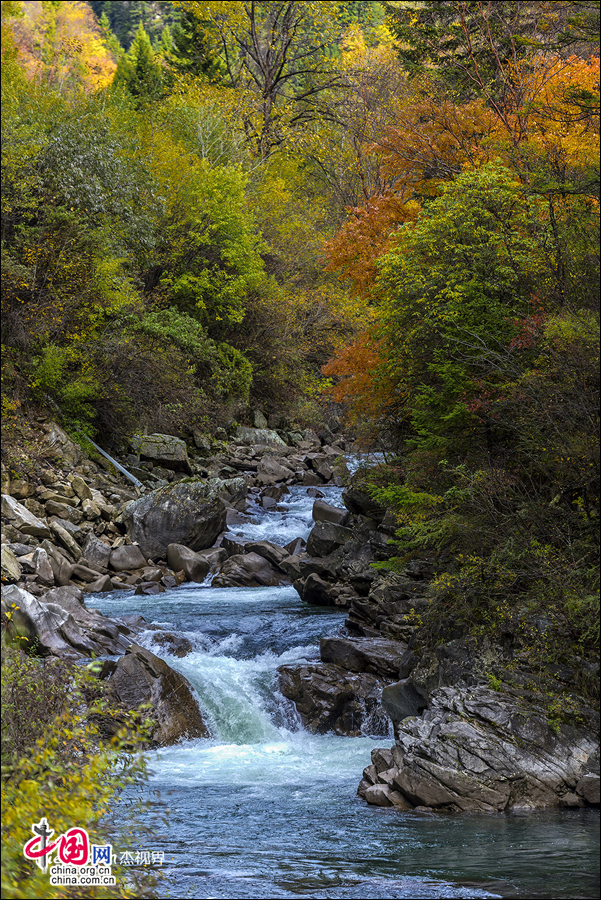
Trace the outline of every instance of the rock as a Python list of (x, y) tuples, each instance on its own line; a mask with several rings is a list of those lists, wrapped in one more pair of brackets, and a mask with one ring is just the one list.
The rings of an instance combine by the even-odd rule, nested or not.
[(109, 558), (109, 567), (118, 572), (141, 568), (147, 565), (147, 560), (140, 549), (136, 544), (131, 544), (118, 547), (111, 550)]
[(11, 524), (24, 534), (31, 535), (42, 539), (51, 537), (51, 533), (47, 523), (34, 515), (14, 498), (7, 494), (3, 494), (1, 498), (1, 511), (2, 515), (7, 517)]
[(130, 441), (132, 449), (144, 459), (156, 462), (170, 470), (184, 472), (188, 474), (192, 473), (185, 442), (178, 438), (170, 435), (158, 434), (145, 435), (135, 434)]
[[(295, 587), (299, 592), (302, 600), (310, 605), (325, 606), (331, 606), (335, 605), (335, 585), (322, 579), (317, 573), (312, 573), (300, 584), (295, 583)], [(298, 565), (302, 572), (302, 563)]]
[(275, 586), (289, 583), (289, 579), (275, 570), (265, 558), (256, 553), (249, 553), (242, 555), (236, 555), (229, 558), (224, 564), (219, 573), (212, 581), (212, 587), (231, 587), (240, 586), (244, 587)]
[(40, 584), (51, 587), (55, 584), (54, 574), (48, 554), (45, 549), (39, 547), (33, 552), (32, 562), (37, 578)]
[(189, 654), (193, 650), (193, 646), (189, 639), (181, 635), (175, 635), (171, 633), (161, 632), (156, 632), (153, 637), (153, 643), (158, 645), (165, 652), (175, 657), (182, 658)]
[(76, 497), (69, 497), (53, 489), (47, 488), (38, 493), (39, 500), (44, 503), (52, 502), (53, 503), (69, 506), (74, 508), (80, 505), (80, 500)]
[(22, 574), (22, 570), (17, 558), (11, 548), (6, 544), (2, 544), (1, 549), (1, 578), (2, 584), (18, 582), (21, 578)]
[(165, 592), (165, 587), (161, 584), (155, 581), (144, 581), (136, 586), (134, 593), (136, 595), (151, 595), (163, 593)]
[(312, 512), (312, 517), (315, 522), (330, 522), (339, 525), (344, 525), (348, 521), (349, 515), (347, 510), (338, 508), (331, 505), (321, 499), (316, 499)]
[(236, 431), (235, 436), (236, 440), (251, 445), (286, 446), (285, 442), (275, 431), (265, 428), (252, 428), (244, 426), (239, 426)]
[(382, 522), (386, 513), (386, 508), (372, 499), (366, 492), (354, 487), (348, 487), (343, 493), (342, 499), (346, 507), (352, 514), (364, 516), (378, 523)]
[(353, 538), (353, 532), (348, 528), (329, 522), (317, 522), (309, 535), (307, 542), (307, 552), (310, 556), (321, 557), (327, 556), (335, 550)]
[(280, 689), (283, 695), (294, 702), (305, 727), (314, 733), (325, 733), (331, 731), (337, 734), (356, 736), (363, 734), (388, 734), (389, 721), (380, 706), (381, 680), (370, 674), (350, 674), (336, 666), (327, 664), (299, 666), (283, 666), (278, 669)]
[(405, 679), (383, 688), (382, 699), (382, 705), (394, 722), (402, 722), (405, 718), (420, 715), (427, 706), (427, 698), (421, 693), (417, 689), (410, 679)]
[(252, 415), (254, 427), (258, 429), (268, 429), (268, 421), (264, 414), (259, 410), (254, 410)]
[(195, 699), (191, 686), (185, 677), (167, 665), (162, 659), (133, 643), (125, 655), (118, 661), (109, 683), (119, 701), (129, 710), (137, 709), (142, 703), (150, 703), (152, 707), (151, 715), (155, 722), (151, 738), (160, 746), (170, 745), (186, 739), (210, 737)]
[(320, 655), (323, 662), (334, 663), (349, 671), (358, 672), (369, 672), (385, 678), (392, 678), (397, 677), (401, 660), (406, 649), (406, 644), (384, 639), (366, 638), (360, 638), (350, 639), (334, 637), (330, 638), (322, 638), (320, 642)]
[(173, 543), (168, 545), (167, 550), (167, 561), (171, 569), (184, 572), (188, 580), (198, 583), (202, 583), (208, 574), (211, 567), (209, 560), (186, 547), (180, 544)]
[(230, 534), (223, 535), (221, 546), (229, 556), (239, 555), (244, 553), (246, 539), (240, 540), (237, 537)]
[(309, 471), (304, 472), (302, 482), (303, 486), (310, 486), (314, 487), (316, 486), (323, 485), (324, 483), (323, 479), (316, 473)]
[(94, 581), (88, 584), (84, 588), (85, 593), (94, 593), (109, 592), (115, 589), (113, 585), (111, 577), (108, 575), (102, 575)]
[(296, 581), (301, 579), (301, 574), (300, 563), (303, 556), (297, 555), (289, 555), (281, 563), (279, 567), (283, 572), (285, 572), (292, 581)]
[[(27, 591), (14, 585), (3, 589), (3, 601), (7, 604), (9, 611), (13, 606), (18, 608), (23, 614), (19, 621), (19, 631), (30, 651), (42, 656), (51, 654), (73, 658), (81, 655), (82, 651), (73, 648), (70, 642), (64, 638), (61, 633), (63, 624), (67, 621), (67, 613), (52, 605), (50, 607)], [(8, 632), (11, 638), (10, 628)]]
[(288, 487), (282, 483), (277, 485), (270, 485), (263, 489), (260, 494), (261, 504), (264, 506), (263, 500), (267, 499), (272, 499), (277, 503), (286, 495), (290, 493)]
[(103, 569), (107, 569), (109, 565), (109, 560), (111, 553), (111, 548), (93, 534), (90, 534), (82, 546), (82, 555), (89, 564), (101, 566)]
[(304, 551), (306, 547), (306, 543), (303, 539), (299, 537), (294, 539), (284, 546), (284, 548), (288, 554), (293, 555), (297, 555)]
[(70, 474), (69, 479), (70, 483), (76, 495), (82, 501), (88, 500), (90, 501), (93, 499), (91, 490), (90, 488), (83, 478), (75, 474)]
[(308, 496), (319, 499), (323, 499), (325, 494), (317, 488), (309, 487), (306, 492)]
[(78, 544), (64, 526), (58, 520), (54, 519), (49, 523), (53, 533), (66, 550), (73, 556), (76, 561), (80, 559), (82, 555), (82, 552)]
[(99, 506), (91, 500), (84, 499), (82, 505), (82, 509), (84, 518), (88, 521), (93, 521), (101, 517), (102, 512)]
[(122, 517), (131, 540), (138, 544), (142, 553), (150, 559), (165, 558), (168, 545), (176, 542), (196, 551), (210, 547), (225, 526), (226, 512), (225, 504), (219, 496), (220, 482), (215, 478), (211, 483), (192, 480), (170, 484), (126, 504), (123, 510)]
[(84, 455), (80, 448), (72, 441), (64, 430), (55, 422), (51, 422), (42, 426), (46, 434), (46, 441), (55, 452), (73, 466), (77, 466), (84, 460)]
[(245, 553), (256, 553), (264, 558), (277, 568), (279, 568), (284, 560), (290, 555), (285, 549), (269, 541), (248, 541), (245, 546)]
[(58, 587), (46, 593), (43, 601), (58, 606), (70, 613), (80, 632), (85, 635), (92, 648), (87, 651), (86, 655), (92, 652), (96, 655), (115, 654), (121, 654), (125, 652), (131, 643), (131, 637), (136, 630), (140, 630), (143, 625), (126, 624), (122, 621), (103, 616), (99, 612), (87, 609), (84, 600), (84, 593), (73, 585)]
[(599, 774), (587, 773), (581, 778), (576, 786), (576, 793), (584, 798), (589, 805), (598, 807), (600, 804), (600, 778)]
[(290, 479), (293, 475), (293, 471), (288, 468), (286, 464), (286, 460), (282, 458), (264, 457), (259, 461), (257, 468), (257, 477), (260, 483), (265, 485)]
[(597, 728), (585, 729), (561, 725), (555, 728), (549, 724), (545, 711), (528, 698), (528, 706), (524, 708), (521, 694), (518, 690), (494, 691), (480, 685), (470, 687), (462, 686), (438, 688), (431, 693), (429, 707), (420, 717), (412, 717), (396, 723), (397, 741), (394, 756), (399, 769), (393, 780), (393, 785), (415, 805), (456, 810), (492, 811), (570, 806), (576, 803), (572, 795), (586, 776), (587, 763), (598, 750)]

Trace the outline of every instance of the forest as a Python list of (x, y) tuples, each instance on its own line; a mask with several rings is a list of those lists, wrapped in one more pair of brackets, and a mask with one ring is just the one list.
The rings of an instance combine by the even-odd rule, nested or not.
[[(433, 637), (453, 619), (479, 634), (503, 635), (509, 626), (531, 636), (528, 653), (543, 665), (597, 657), (599, 637), (599, 2), (530, 0), (393, 2), (6, 2), (2, 0), (2, 464), (16, 472), (33, 465), (28, 443), (34, 418), (58, 407), (70, 436), (117, 452), (136, 430), (189, 438), (250, 423), (257, 408), (281, 426), (329, 430), (334, 424), (383, 458), (366, 483), (373, 498), (396, 512), (395, 564), (423, 556), (438, 560), (428, 623)], [(579, 673), (582, 695), (598, 703), (597, 668)]]

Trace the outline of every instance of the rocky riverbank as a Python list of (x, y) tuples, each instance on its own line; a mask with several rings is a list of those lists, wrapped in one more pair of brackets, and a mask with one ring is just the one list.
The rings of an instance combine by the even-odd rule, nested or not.
[[(213, 587), (250, 587), (292, 584), (306, 604), (346, 609), (346, 634), (321, 639), (320, 662), (279, 668), (279, 688), (294, 703), (306, 728), (318, 733), (387, 735), (392, 721), (396, 741), (393, 747), (374, 751), (357, 792), (370, 804), (393, 807), (488, 811), (555, 806), (568, 808), (599, 804), (598, 716), (574, 690), (578, 664), (540, 673), (531, 670), (515, 635), (505, 634), (502, 640), (469, 637), (452, 622), (433, 639), (422, 621), (430, 606), (429, 583), (435, 572), (434, 560), (412, 560), (401, 573), (387, 568), (395, 522), (389, 511), (375, 503), (358, 484), (344, 489), (344, 510), (326, 503), (319, 487), (344, 480), (346, 441), (333, 435), (322, 441), (312, 432), (277, 433), (267, 428), (240, 428), (227, 444), (196, 436), (193, 448), (167, 435), (137, 435), (120, 461), (139, 483), (135, 487), (112, 467), (91, 462), (54, 422), (43, 426), (46, 464), (28, 479), (3, 471), (2, 522), (3, 621), (8, 638), (26, 644), (32, 652), (69, 658), (109, 657), (101, 671), (117, 701), (127, 710), (150, 702), (154, 717), (153, 744), (162, 745), (209, 734), (187, 680), (135, 641), (145, 622), (140, 619), (107, 618), (88, 606), (91, 595), (114, 590), (158, 594), (187, 580), (201, 583), (210, 578)], [(244, 539), (236, 527), (252, 520), (253, 511), (279, 508), (293, 484), (302, 486), (313, 498), (314, 525), (306, 543), (299, 538), (282, 547), (269, 541)], [(569, 712), (552, 713), (541, 688), (551, 681), (572, 700)], [(182, 657), (191, 649), (182, 635), (157, 632), (157, 642)]]

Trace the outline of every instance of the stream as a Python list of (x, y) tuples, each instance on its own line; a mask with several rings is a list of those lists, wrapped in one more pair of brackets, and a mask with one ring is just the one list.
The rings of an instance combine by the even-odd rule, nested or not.
[[(260, 588), (219, 588), (188, 583), (162, 594), (150, 596), (116, 593), (95, 595), (94, 606), (109, 616), (140, 614), (151, 626), (137, 640), (191, 681), (212, 738), (194, 740), (148, 754), (152, 774), (146, 788), (148, 826), (154, 830), (150, 850), (164, 851), (162, 898), (469, 898), (473, 897), (594, 898), (599, 896), (598, 861), (599, 811), (590, 809), (505, 815), (452, 815), (410, 812), (369, 806), (356, 796), (356, 789), (373, 747), (391, 747), (392, 733), (351, 737), (312, 734), (302, 728), (294, 706), (277, 691), (277, 669), (279, 665), (319, 660), (319, 637), (342, 632), (344, 611), (306, 606), (292, 587)], [(293, 487), (277, 510), (254, 509), (253, 520), (231, 528), (232, 533), (281, 545), (309, 534), (313, 501), (304, 487)], [(187, 636), (194, 650), (182, 659), (169, 655), (155, 641), (156, 628)], [(340, 487), (322, 487), (326, 501), (342, 507)], [(163, 815), (168, 825), (156, 824)]]

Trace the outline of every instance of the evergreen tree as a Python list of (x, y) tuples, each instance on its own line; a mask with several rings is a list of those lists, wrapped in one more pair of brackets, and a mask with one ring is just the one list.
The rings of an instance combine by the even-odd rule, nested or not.
[(135, 97), (139, 99), (139, 106), (159, 99), (164, 95), (163, 77), (160, 64), (155, 60), (155, 56), (149, 37), (142, 24), (140, 24), (133, 43), (128, 53), (121, 58), (118, 65), (114, 81), (115, 86), (123, 86)]

